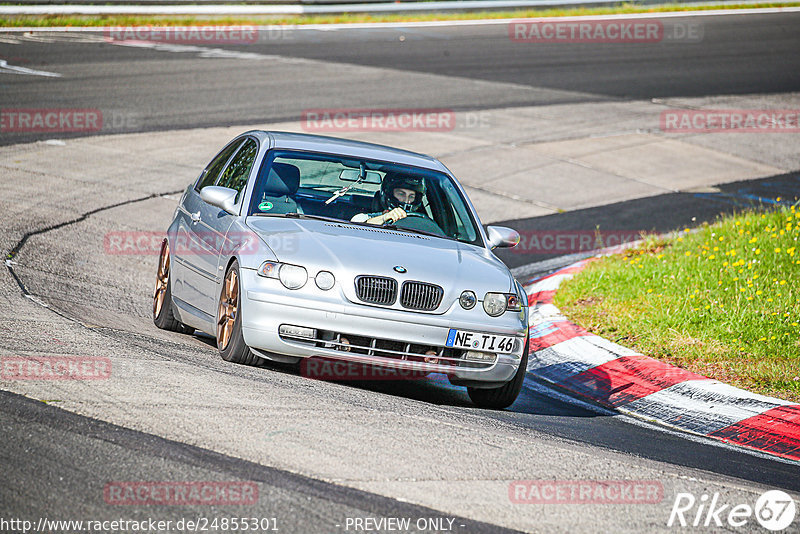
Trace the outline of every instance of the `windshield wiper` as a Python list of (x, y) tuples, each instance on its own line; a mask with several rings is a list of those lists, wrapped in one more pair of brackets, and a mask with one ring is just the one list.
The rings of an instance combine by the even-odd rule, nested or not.
[(403, 227), (398, 226), (394, 224), (384, 224), (379, 226), (382, 228), (398, 231), (404, 231), (433, 237), (444, 238), (448, 237), (443, 235), (425, 231), (411, 228)]
[(338, 218), (316, 215), (301, 213), (297, 213), (293, 212), (285, 214), (285, 217), (292, 218), (305, 218), (330, 222), (343, 222), (343, 220)]
[(425, 231), (416, 229), (398, 226), (394, 224), (373, 225), (365, 222), (361, 223), (330, 217), (300, 213), (292, 212), (284, 214), (254, 213), (250, 216), (282, 217), (287, 218), (300, 218), (317, 220), (336, 223), (375, 228), (381, 228), (419, 234), (428, 236), (448, 239), (452, 239), (445, 235)]

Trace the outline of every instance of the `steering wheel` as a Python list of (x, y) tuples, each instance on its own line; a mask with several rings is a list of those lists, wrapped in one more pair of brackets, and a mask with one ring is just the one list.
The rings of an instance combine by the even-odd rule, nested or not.
[[(416, 212), (406, 212), (406, 218), (413, 217), (418, 217), (430, 220), (428, 216), (422, 213)], [(384, 226), (392, 224), (396, 225), (400, 221), (394, 221), (390, 219), (380, 225)], [(401, 222), (404, 219), (400, 219)]]
[(445, 232), (440, 228), (438, 224), (426, 215), (422, 213), (414, 212), (407, 213), (407, 217), (393, 223), (396, 226), (401, 228), (405, 227), (414, 230), (418, 230), (442, 236), (446, 236)]

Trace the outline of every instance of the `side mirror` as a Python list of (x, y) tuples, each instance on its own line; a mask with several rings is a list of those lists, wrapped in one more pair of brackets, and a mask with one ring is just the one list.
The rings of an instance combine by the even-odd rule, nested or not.
[(520, 241), (520, 236), (517, 231), (506, 227), (494, 226), (487, 226), (486, 230), (490, 248), (508, 248), (516, 246)]
[(206, 203), (219, 208), (232, 215), (238, 215), (238, 211), (235, 206), (235, 199), (238, 194), (236, 190), (224, 187), (216, 186), (206, 186), (200, 192), (200, 196)]

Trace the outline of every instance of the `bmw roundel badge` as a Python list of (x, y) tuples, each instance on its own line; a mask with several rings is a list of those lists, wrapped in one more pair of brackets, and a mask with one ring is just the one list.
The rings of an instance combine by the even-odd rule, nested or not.
[(403, 274), (407, 272), (407, 270), (405, 267), (398, 265), (399, 266), (394, 266), (393, 269), (395, 271), (398, 273)]

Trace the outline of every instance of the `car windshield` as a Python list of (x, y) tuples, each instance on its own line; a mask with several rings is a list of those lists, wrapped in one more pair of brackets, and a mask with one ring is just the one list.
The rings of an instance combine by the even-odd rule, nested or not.
[(482, 244), (476, 224), (463, 197), (449, 176), (441, 172), (383, 161), (361, 159), (337, 155), (292, 151), (274, 150), (265, 159), (255, 184), (248, 215), (269, 216), (317, 216), (362, 224), (385, 225), (395, 229), (428, 234), (478, 245)]

